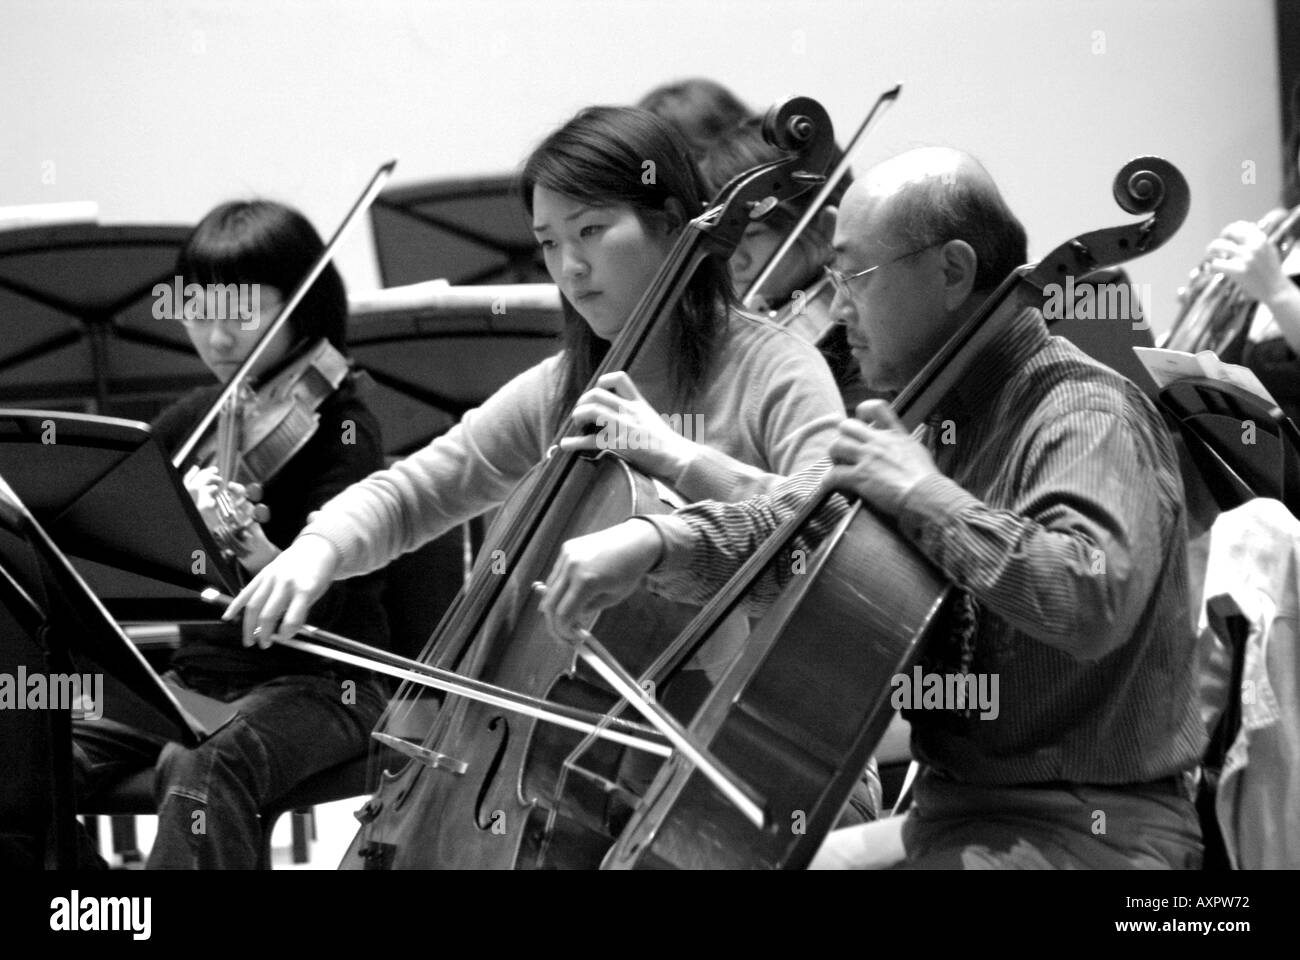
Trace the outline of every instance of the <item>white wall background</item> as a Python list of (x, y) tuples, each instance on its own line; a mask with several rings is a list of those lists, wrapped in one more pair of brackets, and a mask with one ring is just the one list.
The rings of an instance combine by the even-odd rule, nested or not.
[[(968, 149), (984, 160), (1029, 231), (1032, 258), (1074, 234), (1127, 220), (1110, 199), (1111, 176), (1132, 155), (1155, 152), (1177, 163), (1192, 184), (1192, 213), (1168, 247), (1129, 266), (1134, 281), (1152, 286), (1152, 321), (1159, 330), (1171, 323), (1175, 292), (1211, 237), (1233, 218), (1255, 219), (1279, 200), (1280, 174), (1274, 0), (693, 0), (546, 0), (355, 0), (175, 0), (171, 2), (0, 0), (0, 205), (88, 199), (100, 202), (102, 222), (190, 222), (231, 196), (261, 194), (297, 204), (328, 234), (378, 161), (401, 156), (395, 182), (512, 170), (537, 140), (581, 106), (595, 102), (630, 102), (660, 82), (697, 73), (718, 79), (760, 109), (788, 92), (812, 95), (827, 105), (843, 141), (881, 90), (901, 80), (904, 93), (862, 155), (862, 164), (916, 144), (946, 144)], [(362, 228), (340, 254), (340, 267), (353, 290), (378, 285), (370, 239)], [(1244, 164), (1255, 164), (1253, 183), (1243, 182)]]

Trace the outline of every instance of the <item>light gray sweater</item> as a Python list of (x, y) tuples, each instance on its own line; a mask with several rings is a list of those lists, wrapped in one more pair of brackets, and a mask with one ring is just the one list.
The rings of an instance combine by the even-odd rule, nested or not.
[[(341, 558), (336, 577), (350, 577), (373, 571), (463, 522), (501, 504), (530, 469), (540, 462), (553, 438), (562, 369), (562, 354), (556, 354), (515, 377), (446, 433), (415, 454), (351, 486), (325, 504), (301, 534), (324, 537)], [(673, 405), (669, 362), (639, 362), (630, 373), (643, 396), (660, 414), (681, 414), (681, 421), (703, 427), (696, 456), (677, 477), (659, 477), (689, 502), (706, 499), (735, 502), (766, 491), (782, 479), (825, 456), (843, 417), (842, 401), (826, 362), (815, 348), (767, 321), (733, 314), (708, 380), (689, 411)]]

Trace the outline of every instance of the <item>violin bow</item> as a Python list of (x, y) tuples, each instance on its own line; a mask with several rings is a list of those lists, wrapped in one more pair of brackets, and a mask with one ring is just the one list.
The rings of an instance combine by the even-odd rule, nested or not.
[(381, 164), (342, 221), (312, 267), (299, 283), (277, 317), (237, 369), (214, 402), (173, 458), (173, 466), (178, 469), (184, 464), (218, 415), (223, 406), (239, 387), (249, 372), (325, 268), (330, 263), (337, 248), (361, 214), (370, 207), (391, 176), (398, 159), (394, 158)]

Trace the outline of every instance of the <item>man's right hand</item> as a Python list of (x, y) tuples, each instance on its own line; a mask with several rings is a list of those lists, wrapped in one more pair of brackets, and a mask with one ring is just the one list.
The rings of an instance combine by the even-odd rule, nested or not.
[(302, 627), (312, 606), (326, 591), (333, 581), (340, 559), (333, 546), (321, 536), (309, 535), (300, 537), (261, 571), (236, 597), (223, 615), (223, 620), (231, 620), (243, 610), (243, 642), (246, 647), (255, 643), (264, 648), (269, 647), (275, 637), (294, 635)]

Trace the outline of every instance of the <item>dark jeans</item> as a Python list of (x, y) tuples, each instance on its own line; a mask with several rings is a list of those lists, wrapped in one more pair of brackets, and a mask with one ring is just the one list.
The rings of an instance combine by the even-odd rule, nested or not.
[(79, 796), (92, 800), (98, 788), (142, 767), (155, 766), (154, 792), (159, 816), (157, 836), (148, 861), (149, 868), (254, 868), (259, 862), (262, 845), (260, 811), (309, 776), (363, 754), (386, 701), (379, 688), (363, 681), (351, 685), (335, 675), (289, 675), (251, 686), (216, 675), (187, 672), (184, 680), (173, 671), (167, 679), (237, 707), (237, 713), (193, 750), (107, 719), (74, 723), (74, 758)]

